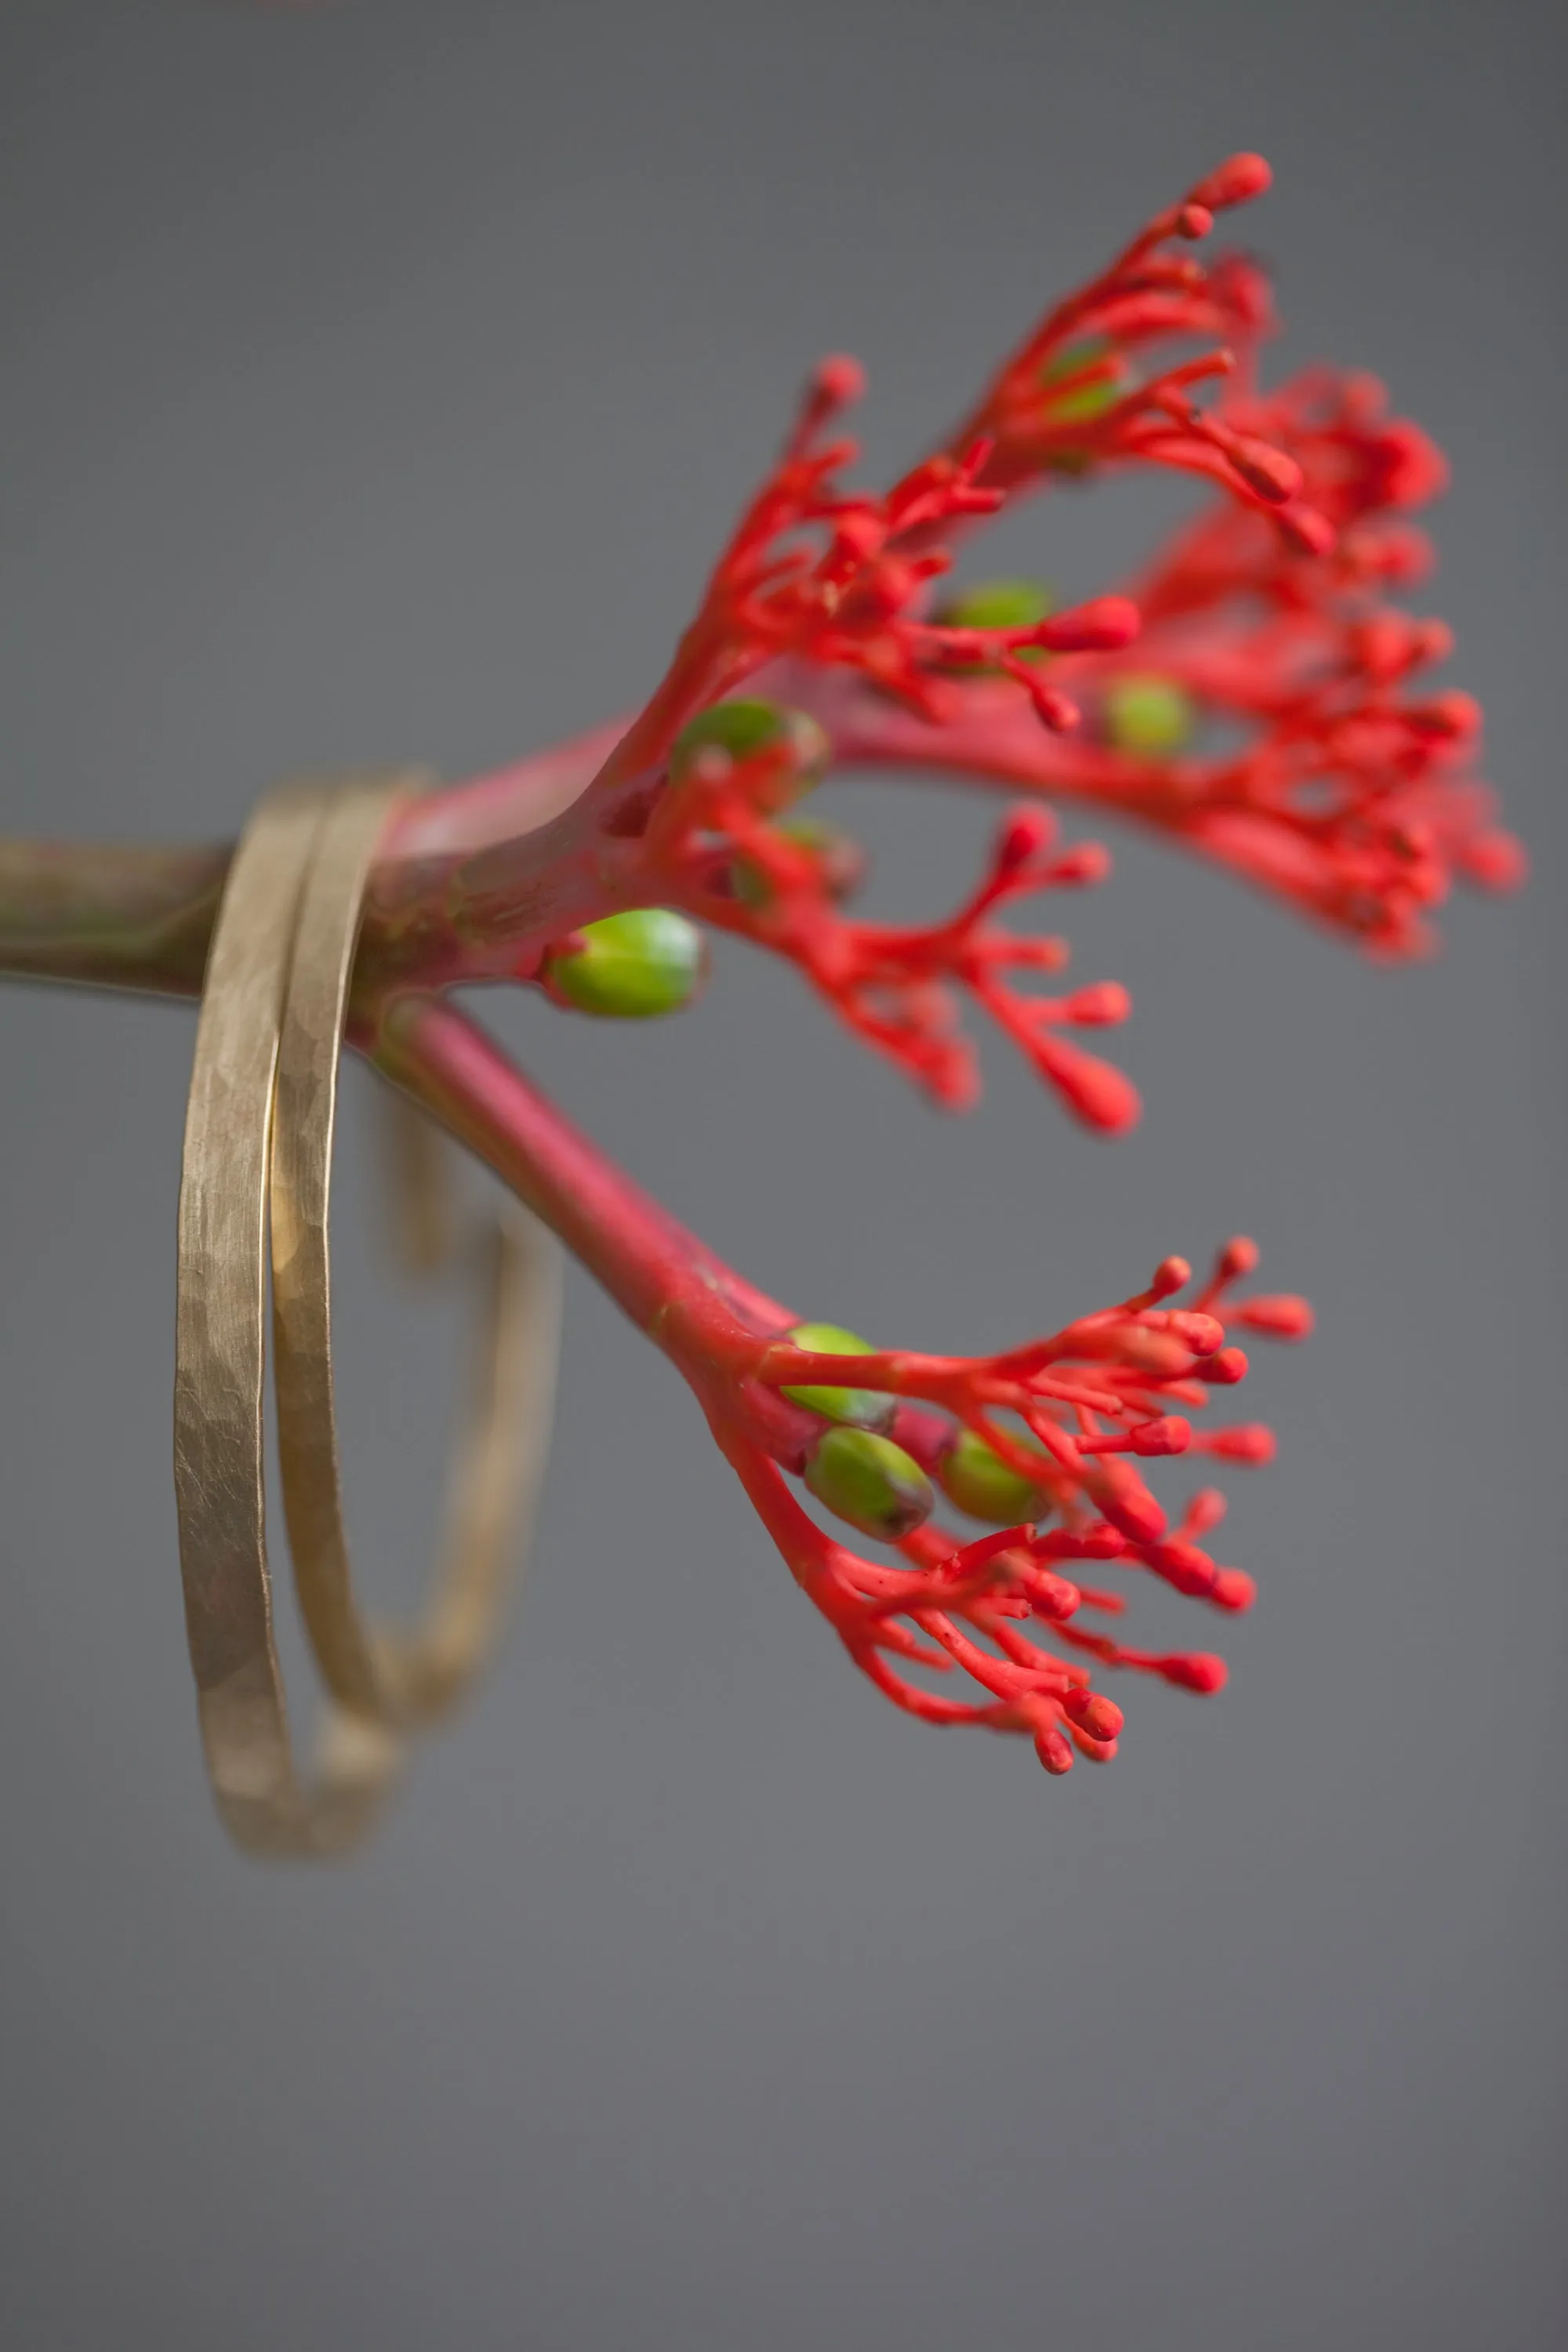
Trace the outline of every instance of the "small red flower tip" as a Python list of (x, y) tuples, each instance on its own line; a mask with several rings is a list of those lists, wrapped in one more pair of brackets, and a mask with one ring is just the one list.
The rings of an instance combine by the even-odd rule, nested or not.
[(1213, 1695), (1224, 1688), (1228, 1678), (1228, 1671), (1225, 1659), (1211, 1654), (1189, 1653), (1167, 1654), (1156, 1662), (1155, 1670), (1167, 1683), (1204, 1695)]
[(1058, 1730), (1052, 1728), (1037, 1734), (1035, 1744), (1039, 1759), (1047, 1771), (1054, 1776), (1063, 1776), (1072, 1769), (1075, 1759), (1071, 1744)]
[(826, 408), (835, 411), (856, 404), (864, 396), (867, 382), (864, 368), (857, 359), (848, 354), (830, 354), (818, 362), (812, 378), (811, 395)]
[(1056, 887), (1096, 887), (1108, 879), (1112, 870), (1110, 852), (1101, 844), (1085, 842), (1054, 861), (1048, 879)]
[(1224, 1348), (1225, 1326), (1216, 1316), (1206, 1312), (1188, 1309), (1171, 1311), (1165, 1327), (1196, 1355), (1203, 1358), (1213, 1358)]
[(1315, 1323), (1311, 1307), (1304, 1298), (1292, 1295), (1256, 1296), (1239, 1304), (1235, 1310), (1236, 1319), (1248, 1329), (1282, 1340), (1299, 1340), (1310, 1336)]
[(1528, 877), (1529, 860), (1522, 844), (1514, 836), (1499, 829), (1478, 835), (1460, 847), (1459, 859), (1468, 879), (1490, 891), (1503, 893), (1521, 887)]
[(1272, 185), (1272, 168), (1260, 154), (1243, 152), (1231, 156), (1193, 189), (1187, 202), (1213, 212), (1227, 209), (1259, 197)]
[(1131, 1001), (1129, 992), (1119, 982), (1100, 982), (1077, 990), (1064, 1001), (1063, 1016), (1077, 1025), (1100, 1026), (1119, 1024), (1131, 1017)]
[(1191, 1423), (1183, 1416), (1162, 1416), (1134, 1427), (1129, 1433), (1129, 1442), (1133, 1452), (1140, 1456), (1152, 1457), (1170, 1455), (1184, 1453), (1191, 1444), (1193, 1434)]
[(1244, 1613), (1254, 1605), (1257, 1596), (1256, 1580), (1245, 1571), (1231, 1568), (1224, 1568), (1217, 1570), (1210, 1598), (1215, 1605), (1231, 1613)]
[(1010, 812), (996, 837), (992, 853), (994, 872), (998, 877), (1012, 877), (1042, 857), (1054, 843), (1058, 828), (1054, 814), (1048, 809), (1026, 804)]
[(1210, 1531), (1225, 1518), (1228, 1506), (1223, 1490), (1208, 1487), (1200, 1490), (1191, 1498), (1183, 1520), (1182, 1534), (1190, 1538), (1194, 1538)]
[(1166, 1517), (1160, 1505), (1138, 1477), (1124, 1467), (1110, 1462), (1093, 1491), (1104, 1515), (1119, 1531), (1138, 1545), (1157, 1545), (1165, 1533)]
[(1103, 1743), (1116, 1740), (1124, 1727), (1124, 1717), (1121, 1708), (1105, 1696), (1086, 1689), (1074, 1689), (1066, 1694), (1062, 1703), (1064, 1714), (1069, 1723), (1096, 1741)]
[(1070, 1739), (1079, 1754), (1087, 1760), (1102, 1764), (1113, 1761), (1119, 1750), (1116, 1740), (1102, 1741), (1095, 1739), (1075, 1723), (1069, 1726)]
[(1055, 1036), (1042, 1035), (1036, 1043), (1036, 1064), (1066, 1104), (1089, 1129), (1107, 1137), (1127, 1133), (1142, 1116), (1142, 1100), (1131, 1082), (1112, 1066)]
[(1252, 1274), (1259, 1262), (1260, 1253), (1256, 1242), (1246, 1236), (1234, 1236), (1225, 1246), (1215, 1260), (1215, 1279), (1216, 1285), (1225, 1286)]
[(1192, 1277), (1192, 1269), (1188, 1261), (1177, 1255), (1171, 1255), (1163, 1260), (1155, 1271), (1145, 1297), (1149, 1304), (1152, 1304), (1185, 1286)]
[(1142, 1556), (1152, 1571), (1187, 1598), (1211, 1599), (1221, 1571), (1205, 1551), (1187, 1538), (1175, 1537), (1147, 1543)]
[(1300, 467), (1290, 457), (1253, 436), (1236, 436), (1226, 450), (1237, 473), (1261, 498), (1281, 505), (1298, 497), (1302, 488), (1303, 478)]
[(1236, 1346), (1226, 1346), (1194, 1366), (1194, 1377), (1214, 1385), (1234, 1385), (1245, 1379), (1249, 1369), (1248, 1360), (1244, 1350)]
[(1195, 1439), (1196, 1448), (1222, 1458), (1258, 1466), (1265, 1465), (1275, 1458), (1277, 1444), (1273, 1432), (1264, 1423), (1248, 1423), (1210, 1433), (1205, 1432)]
[(1108, 595), (1044, 618), (1034, 625), (1024, 641), (1055, 652), (1118, 650), (1131, 643), (1139, 635), (1142, 618), (1137, 606), (1129, 597)]

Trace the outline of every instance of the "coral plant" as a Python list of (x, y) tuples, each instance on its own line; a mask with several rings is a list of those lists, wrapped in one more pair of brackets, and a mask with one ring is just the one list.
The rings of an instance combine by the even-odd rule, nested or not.
[[(1117, 1134), (1139, 1115), (1130, 1082), (1079, 1040), (1129, 1013), (1119, 984), (1062, 984), (1068, 947), (1005, 919), (1018, 901), (1103, 881), (1106, 850), (1059, 836), (1056, 807), (1095, 806), (1205, 854), (1381, 958), (1417, 955), (1453, 880), (1505, 887), (1521, 866), (1474, 771), (1479, 717), (1467, 696), (1428, 682), (1447, 637), (1389, 602), (1425, 572), (1429, 551), (1412, 517), (1443, 485), (1442, 457), (1367, 377), (1316, 369), (1268, 390), (1259, 362), (1274, 322), (1266, 276), (1246, 255), (1197, 256), (1216, 220), (1267, 188), (1261, 159), (1237, 155), (1154, 218), (1099, 276), (1052, 309), (995, 373), (960, 427), (883, 492), (847, 485), (857, 451), (841, 428), (863, 385), (849, 359), (816, 367), (777, 458), (736, 524), (661, 682), (640, 712), (494, 775), (410, 802), (382, 845), (358, 956), (349, 1034), (359, 1050), (515, 1187), (682, 1373), (792, 1574), (869, 1680), (911, 1715), (1026, 1734), (1048, 1772), (1114, 1754), (1122, 1715), (1093, 1676), (1131, 1667), (1199, 1693), (1218, 1688), (1225, 1666), (1206, 1651), (1152, 1654), (1113, 1637), (1124, 1600), (1081, 1580), (1104, 1561), (1139, 1567), (1223, 1615), (1250, 1604), (1252, 1580), (1206, 1549), (1225, 1500), (1204, 1487), (1173, 1528), (1144, 1471), (1177, 1453), (1258, 1465), (1273, 1451), (1267, 1428), (1208, 1423), (1210, 1402), (1248, 1373), (1234, 1333), (1295, 1340), (1310, 1328), (1301, 1299), (1247, 1291), (1258, 1251), (1233, 1239), (1201, 1282), (1174, 1256), (1125, 1300), (978, 1360), (886, 1349), (798, 1318), (731, 1271), (562, 1118), (448, 992), (481, 978), (536, 987), (564, 1010), (600, 1018), (667, 1013), (690, 1000), (704, 971), (703, 930), (728, 931), (793, 962), (838, 1019), (950, 1108), (977, 1091), (963, 1000), (991, 1018), (1079, 1121)], [(0, 969), (121, 987), (196, 993), (228, 851), (0, 847)], [(1063, 610), (1026, 580), (951, 585), (955, 552), (994, 516), (1030, 494), (1142, 466), (1179, 469), (1205, 486), (1203, 511), (1116, 593)], [(828, 770), (926, 770), (1013, 795), (980, 877), (944, 922), (900, 927), (848, 912), (863, 862), (854, 844), (798, 804)], [(877, 1557), (828, 1530), (801, 1496), (882, 1549)], [(933, 1515), (938, 1494), (985, 1533), (946, 1531)]]

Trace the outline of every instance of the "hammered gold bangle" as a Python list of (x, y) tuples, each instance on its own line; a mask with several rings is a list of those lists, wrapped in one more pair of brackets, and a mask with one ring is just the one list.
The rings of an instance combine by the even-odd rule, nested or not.
[[(188, 1103), (179, 1214), (174, 1447), (182, 1578), (204, 1752), (222, 1821), (238, 1843), (254, 1852), (313, 1855), (342, 1851), (370, 1829), (397, 1772), (405, 1733), (451, 1706), (493, 1642), (518, 1522), (537, 1494), (548, 1432), (559, 1319), (559, 1259), (552, 1244), (521, 1210), (502, 1218), (493, 1237), (476, 1391), (452, 1481), (444, 1560), (426, 1622), (410, 1633), (380, 1633), (363, 1622), (353, 1594), (342, 1517), (331, 1385), (328, 1202), (341, 1034), (366, 874), (392, 803), (414, 780), (377, 777), (338, 786), (284, 786), (258, 806), (234, 857), (209, 955)], [(301, 1613), (331, 1698), (316, 1778), (306, 1783), (296, 1769), (272, 1626), (264, 1491), (265, 1302), (269, 1210), (280, 1472)]]

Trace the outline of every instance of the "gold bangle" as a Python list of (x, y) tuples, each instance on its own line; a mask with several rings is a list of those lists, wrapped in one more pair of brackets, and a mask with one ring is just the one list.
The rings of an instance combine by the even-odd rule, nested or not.
[[(259, 805), (235, 856), (210, 951), (189, 1097), (181, 1193), (175, 1392), (175, 1480), (187, 1627), (206, 1766), (225, 1825), (243, 1847), (278, 1854), (342, 1852), (371, 1827), (399, 1766), (403, 1732), (450, 1706), (493, 1638), (517, 1511), (536, 1494), (546, 1442), (558, 1324), (559, 1260), (552, 1244), (519, 1212), (497, 1228), (474, 1414), (458, 1453), (444, 1567), (426, 1624), (411, 1635), (377, 1634), (363, 1625), (354, 1603), (342, 1527), (331, 1397), (326, 1215), (340, 1034), (365, 876), (391, 803), (409, 779), (373, 779), (339, 788), (285, 786)], [(281, 1470), (302, 1613), (332, 1699), (315, 1782), (303, 1785), (295, 1769), (272, 1628), (264, 1509), (263, 1433), (266, 1247), (269, 1201)]]

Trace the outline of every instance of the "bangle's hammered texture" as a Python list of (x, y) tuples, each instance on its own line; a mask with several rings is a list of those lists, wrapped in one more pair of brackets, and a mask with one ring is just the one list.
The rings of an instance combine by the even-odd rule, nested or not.
[[(365, 877), (392, 803), (412, 782), (407, 777), (280, 788), (257, 810), (233, 861), (209, 956), (189, 1096), (180, 1203), (174, 1422), (175, 1483), (187, 1630), (206, 1764), (223, 1822), (241, 1847), (275, 1855), (341, 1853), (371, 1828), (398, 1769), (405, 1732), (451, 1706), (493, 1641), (519, 1516), (536, 1497), (547, 1442), (559, 1325), (560, 1257), (540, 1227), (513, 1211), (497, 1224), (473, 1409), (454, 1472), (444, 1564), (426, 1622), (412, 1633), (380, 1633), (363, 1624), (354, 1601), (342, 1524), (331, 1388), (327, 1213), (340, 1040)], [(273, 1633), (265, 1523), (263, 1389), (269, 1208), (282, 1483), (302, 1615), (331, 1698), (315, 1780), (297, 1774)]]

